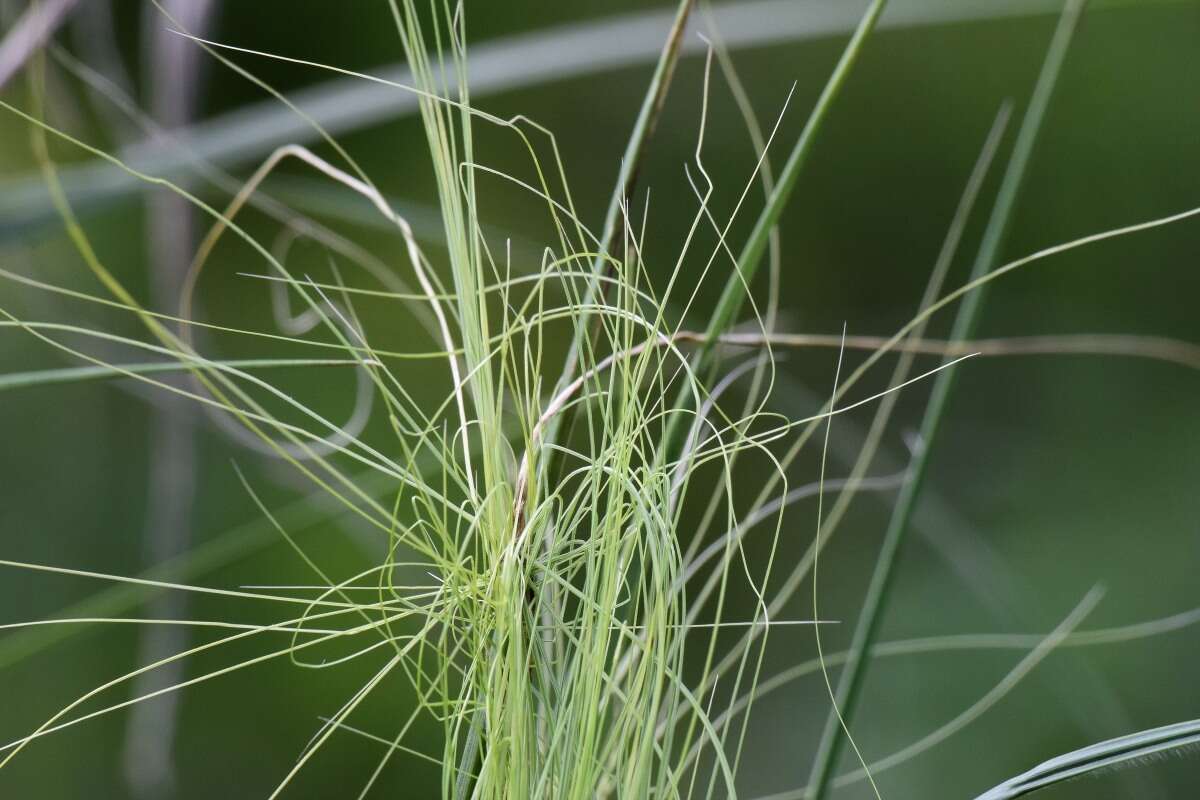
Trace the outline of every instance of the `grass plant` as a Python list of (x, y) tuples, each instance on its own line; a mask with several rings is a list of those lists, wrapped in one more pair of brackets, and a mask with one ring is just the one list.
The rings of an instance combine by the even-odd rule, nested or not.
[[(881, 774), (935, 747), (994, 706), (1056, 648), (1107, 644), (1163, 634), (1196, 623), (1196, 612), (1115, 629), (1080, 629), (1102, 592), (1089, 592), (1050, 633), (877, 641), (894, 565), (955, 371), (994, 356), (1075, 353), (1152, 358), (1196, 370), (1200, 352), (1188, 342), (1133, 336), (1050, 336), (973, 340), (973, 320), (989, 284), (1019, 269), (1049, 268), (1060, 254), (1200, 217), (1200, 207), (1095, 233), (1003, 262), (1004, 234), (1082, 4), (1069, 1), (1015, 143), (970, 280), (946, 292), (947, 275), (1006, 131), (1007, 106), (986, 139), (919, 307), (891, 338), (781, 332), (777, 226), (885, 8), (884, 0), (869, 3), (777, 175), (771, 167), (780, 127), (760, 132), (746, 103), (739, 106), (759, 160), (738, 188), (716, 187), (704, 166), (714, 64), (744, 101), (732, 60), (717, 32), (707, 40), (694, 157), (686, 168), (694, 206), (688, 231), (667, 270), (645, 259), (653, 226), (637, 182), (695, 10), (684, 0), (675, 9), (599, 229), (582, 220), (555, 136), (527, 117), (496, 117), (473, 99), (464, 4), (388, 0), (388, 11), (409, 70), (404, 82), (180, 35), (284, 102), (242, 59), (269, 58), (329, 72), (409, 98), (418, 108), (436, 194), (436, 229), (421, 234), (319, 120), (288, 103), (323, 148), (282, 145), (242, 184), (211, 164), (207, 175), (230, 190), (225, 204), (71, 135), (46, 118), (40, 58), (31, 65), (33, 107), (0, 106), (28, 123), (45, 186), (83, 263), (108, 293), (103, 297), (2, 268), (0, 279), (69, 303), (133, 316), (142, 336), (22, 316), (0, 307), (2, 335), (26, 334), (72, 363), (0, 375), (0, 392), (118, 378), (194, 401), (240, 439), (305, 478), (312, 495), (273, 509), (251, 475), (233, 467), (258, 518), (138, 577), (4, 559), (3, 568), (108, 582), (111, 586), (54, 618), (15, 623), (0, 641), (0, 667), (18, 661), (86, 625), (181, 625), (206, 637), (197, 645), (99, 684), (53, 711), (40, 726), (0, 741), (0, 768), (51, 735), (144, 701), (279, 659), (310, 670), (369, 663), (371, 676), (324, 720), (269, 796), (284, 796), (334, 737), (357, 737), (382, 750), (376, 765), (345, 797), (378, 796), (389, 769), (402, 759), (437, 765), (444, 798), (736, 798), (755, 702), (804, 676), (824, 675), (832, 706), (809, 784), (781, 797), (816, 797), (861, 781), (888, 797)], [(150, 308), (105, 265), (60, 181), (52, 151), (68, 146), (121, 175), (177, 194), (208, 223), (178, 309)], [(854, 702), (870, 661), (905, 654), (991, 647), (1024, 652), (997, 685), (945, 724), (899, 751), (878, 758), (854, 748)], [(819, 559), (857, 493), (899, 487), (900, 497), (850, 650), (830, 653), (821, 645)], [(363, 199), (394, 245), (385, 255), (359, 246), (264, 193), (274, 170), (290, 160), (341, 193)], [(205, 323), (192, 300), (233, 245), (253, 253), (262, 270), (241, 280), (275, 295), (277, 331)], [(1003, 799), (1197, 740), (1193, 721), (1118, 739), (1060, 757), (980, 796)], [(771, 404), (777, 356), (818, 347), (840, 354), (826, 406), (802, 418), (783, 417)], [(231, 590), (202, 584), (206, 572), (282, 540), (312, 574), (306, 586)], [(302, 531), (328, 517), (353, 518), (376, 538), (381, 559), (356, 574), (336, 574), (313, 555)], [(929, 383), (933, 394), (910, 467), (895, 477), (871, 474), (898, 392)], [(529, 259), (484, 223), (493, 184), (538, 198), (549, 234)], [(340, 424), (271, 380), (289, 368), (356, 376), (358, 397), (350, 422)], [(221, 596), (274, 621), (146, 619), (134, 615), (147, 596), (164, 591)], [(862, 406), (875, 411), (868, 439), (847, 479), (827, 479), (825, 451), (839, 416)], [(242, 649), (248, 643), (260, 649), (140, 697), (122, 695), (137, 677), (170, 663)], [(383, 301), (412, 318), (428, 340), (407, 350), (385, 349), (358, 306)], [(766, 651), (776, 629), (812, 628), (818, 656), (766, 675)], [(388, 732), (366, 731), (355, 713), (399, 685), (416, 701)], [(204, 335), (216, 333), (289, 353), (255, 359), (206, 357)], [(508, 174), (476, 159), (485, 138), (520, 148), (527, 168)], [(315, 240), (327, 255), (327, 278), (289, 267), (289, 246)], [(285, 244), (272, 246), (241, 221), (249, 208), (264, 210), (287, 229)], [(796, 504), (815, 498), (802, 556), (783, 546)], [(882, 390), (862, 390), (860, 382), (889, 354), (900, 357)], [(950, 339), (928, 338), (927, 321), (959, 303)], [(819, 459), (819, 480), (792, 487), (793, 466), (801, 456)], [(408, 372), (417, 363), (441, 368), (434, 399)], [(440, 726), (440, 752), (425, 750), (412, 733), (430, 718)], [(783, 616), (804, 583), (811, 587), (812, 617)], [(757, 213), (744, 242), (729, 241), (736, 221)], [(842, 743), (851, 743), (858, 765), (838, 773)], [(722, 287), (712, 309), (697, 308), (708, 283)], [(914, 375), (914, 360), (924, 354), (941, 360)], [(116, 346), (140, 354), (135, 361), (104, 355)], [(734, 209), (719, 220), (715, 199), (723, 193)], [(770, 478), (745, 483), (751, 467)]]

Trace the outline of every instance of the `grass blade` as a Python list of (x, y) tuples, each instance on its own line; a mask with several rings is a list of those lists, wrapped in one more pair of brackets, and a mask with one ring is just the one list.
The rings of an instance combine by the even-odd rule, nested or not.
[[(845, 81), (855, 64), (866, 40), (874, 29), (886, 4), (886, 0), (874, 0), (863, 15), (816, 103), (778, 178), (764, 208), (761, 212), (716, 305), (705, 332), (705, 341), (698, 346), (694, 361), (696, 374), (703, 376), (711, 370), (713, 353), (717, 339), (732, 324), (747, 296), (750, 284), (767, 248), (770, 236), (790, 198), (800, 171), (806, 162), (813, 143)], [(671, 452), (678, 438), (678, 427), (681, 416), (675, 415), (666, 433), (664, 452)], [(686, 386), (676, 403), (677, 407), (682, 403), (686, 395)]]
[[(876, 637), (892, 584), (897, 557), (924, 478), (929, 453), (954, 384), (954, 370), (948, 368), (936, 379), (920, 430), (922, 448), (913, 458), (910, 480), (902, 489), (888, 526), (850, 649), (851, 655), (842, 673), (834, 711), (828, 717), (810, 781), (814, 797), (821, 800), (826, 794), (845, 739), (837, 710), (843, 719), (851, 719), (866, 672), (870, 649)], [(1069, 0), (1061, 16), (1023, 121), (971, 274), (971, 280), (977, 280), (994, 269), (1007, 233), (1014, 208), (1050, 101), (1084, 5), (1083, 0)], [(985, 295), (974, 291), (965, 298), (954, 321), (951, 341), (969, 338), (976, 326)]]
[(1146, 730), (1094, 744), (1056, 757), (979, 795), (977, 800), (1007, 800), (1029, 794), (1035, 791), (1100, 770), (1132, 765), (1157, 755), (1173, 752), (1200, 744), (1200, 719), (1183, 722)]
[[(129, 377), (130, 373), (139, 375), (159, 373), (186, 372), (195, 368), (194, 364), (181, 361), (163, 361), (113, 366), (91, 366), (48, 369), (9, 373), (0, 375), (0, 391), (53, 384), (124, 378)], [(237, 369), (253, 369), (287, 367), (338, 366), (357, 366), (360, 362), (350, 359), (233, 359), (211, 362), (212, 364)]]

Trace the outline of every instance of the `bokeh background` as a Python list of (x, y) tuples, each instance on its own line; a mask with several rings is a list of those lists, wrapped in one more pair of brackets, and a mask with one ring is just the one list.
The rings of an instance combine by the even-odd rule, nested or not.
[[(884, 640), (967, 632), (1043, 632), (1052, 629), (1094, 584), (1107, 592), (1083, 628), (1124, 625), (1200, 606), (1200, 376), (1176, 365), (1109, 356), (978, 359), (961, 369), (884, 624)], [(792, 331), (890, 334), (912, 315), (965, 181), (1000, 103), (1024, 107), (1055, 23), (1054, 2), (895, 0), (833, 111), (783, 220), (782, 327)], [(1009, 258), (1090, 233), (1200, 205), (1200, 3), (1183, 1), (1096, 4), (1084, 18), (1052, 105), (1004, 251)], [(161, 470), (162, 401), (125, 382), (96, 382), (0, 390), (0, 558), (132, 575), (155, 563), (146, 523)], [(1148, 639), (1054, 653), (1000, 703), (949, 740), (877, 778), (885, 797), (968, 797), (1050, 756), (1106, 737), (1200, 716), (1200, 627)], [(1200, 224), (1194, 220), (1059, 255), (993, 285), (979, 334), (1128, 333), (1200, 342)], [(146, 797), (266, 797), (319, 727), (371, 673), (365, 663), (312, 671), (278, 659), (187, 690), (172, 713), (171, 785)], [(227, 439), (206, 416), (185, 412), (193, 501), (182, 506), (191, 547), (217, 541), (240, 552), (190, 579), (217, 588), (310, 581), (303, 564), (266, 527), (231, 466), (234, 460), (271, 505), (293, 507), (289, 523), (332, 574), (351, 574), (379, 557), (376, 543), (344, 516), (302, 502), (312, 492), (296, 474)], [(652, 64), (646, 56), (575, 71), (541, 60), (521, 85), (478, 97), (479, 106), (502, 117), (524, 112), (556, 132), (580, 214), (598, 227)], [(264, 131), (262, 118), (234, 115), (272, 103), (261, 88), (204, 55), (194, 56), (194, 103), (181, 109), (162, 99), (163, 21), (134, 0), (85, 0), (52, 38), (60, 50), (123, 84), (149, 116), (195, 122), (218, 120), (242, 144)], [(732, 54), (761, 124), (770, 127), (795, 84), (773, 153), (783, 160), (865, 2), (718, 5), (717, 20), (769, 19), (770, 41), (737, 43)], [(136, 626), (93, 627), (0, 633), (0, 739), (22, 737), (71, 698), (135, 667), (145, 645)], [(888, 658), (875, 663), (853, 730), (867, 758), (882, 757), (933, 730), (980, 697), (1022, 657), (1021, 651), (995, 650)], [(213, 2), (208, 36), (238, 46), (375, 73), (402, 59), (384, 2)], [(135, 719), (119, 711), (37, 741), (0, 772), (0, 797), (49, 799), (138, 797), (124, 761)], [(0, 113), (0, 268), (101, 295), (44, 199), (25, 121)], [(651, 197), (646, 260), (664, 277), (696, 205), (682, 167), (694, 154), (704, 70), (693, 30), (641, 178)], [(590, 31), (598, 50), (637, 42), (626, 27), (595, 36), (617, 18), (662, 39), (670, 9), (635, 0), (467, 2), (467, 33), (480, 48), (524, 35), (526, 58), (542, 57), (535, 44)], [(755, 711), (741, 776), (741, 796), (753, 797), (802, 785), (829, 702), (816, 676), (783, 689)], [(154, 192), (94, 193), (104, 175), (66, 169), (85, 227), (107, 265), (143, 300), (160, 306), (163, 244), (153, 242)], [(373, 122), (342, 125), (337, 137), (411, 218), (436, 264), (433, 186), (418, 120), (381, 112)], [(894, 495), (864, 493), (822, 560), (822, 614), (850, 622), (857, 611)], [(54, 58), (47, 63), (48, 118), (80, 138), (117, 153), (145, 136)], [(247, 248), (226, 243), (199, 291), (204, 315), (219, 323), (271, 327), (267, 288), (237, 273), (265, 271)], [(273, 189), (388, 262), (399, 248), (352, 196), (287, 165)], [(1200, 761), (1175, 758), (1045, 791), (1048, 798), (1188, 798), (1200, 791)], [(754, 152), (727, 85), (714, 77), (704, 151), (726, 215), (754, 165)], [(0, 573), (0, 624), (55, 616), (108, 584), (5, 568)], [(291, 797), (353, 797), (383, 751), (377, 742), (337, 735), (296, 782)], [(24, 319), (55, 320), (136, 334), (135, 319), (2, 280), (0, 308)], [(499, 185), (485, 188), (484, 215), (497, 240), (511, 235), (517, 258), (534, 258), (548, 231), (535, 200)], [(815, 411), (831, 383), (834, 353), (798, 352), (785, 358), (772, 407), (795, 417)], [(312, 369), (277, 375), (280, 383), (334, 416), (350, 413), (352, 378)], [(73, 365), (23, 331), (0, 328), (0, 373)], [(314, 68), (233, 53), (234, 61), (289, 95), (335, 79)], [(439, 780), (433, 766), (396, 758), (373, 796), (434, 797)], [(389, 737), (413, 704), (401, 681), (354, 716), (361, 729)], [(420, 335), (403, 306), (365, 302), (359, 310), (383, 347)], [(919, 423), (925, 388), (905, 392), (875, 472), (904, 463), (903, 435)], [(811, 631), (799, 628), (772, 634), (768, 673), (814, 656)], [(266, 619), (268, 610), (192, 595), (183, 612), (192, 619)], [(835, 424), (830, 472), (845, 473), (870, 409)], [(797, 559), (811, 540), (815, 506), (800, 504), (788, 514), (781, 558)], [(479, 160), (504, 171), (526, 169), (510, 137), (482, 135)], [(993, 174), (950, 279), (962, 283), (997, 182)], [(185, 155), (154, 162), (218, 204), (229, 196), (194, 177)], [(244, 180), (270, 148), (236, 145), (220, 164)], [(233, 358), (280, 351), (212, 335), (205, 346)], [(34, 102), (24, 75), (13, 77), (0, 99), (27, 110)], [(233, 661), (233, 649), (189, 660), (184, 679)], [(405, 379), (435, 397), (437, 367), (415, 362)], [(322, 250), (299, 245), (290, 257), (318, 275), (326, 266)], [(262, 213), (247, 213), (248, 228), (269, 243), (280, 226)], [(438, 753), (437, 728), (425, 723), (407, 743)], [(720, 284), (703, 286), (692, 324), (701, 325)], [(56, 143), (61, 164), (88, 164), (89, 154)], [(825, 634), (830, 650), (846, 643), (846, 624)], [(790, 475), (794, 485), (813, 479), (811, 460)], [(6, 3), (5, 33), (26, 4)], [(788, 616), (810, 612), (802, 590)], [(734, 242), (748, 229), (749, 212), (733, 228)], [(862, 784), (834, 796), (868, 797)], [(337, 118), (338, 92), (321, 109)]]

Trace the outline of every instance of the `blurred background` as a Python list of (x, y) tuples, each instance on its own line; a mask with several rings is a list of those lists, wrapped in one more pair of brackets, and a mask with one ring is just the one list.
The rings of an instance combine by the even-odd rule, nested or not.
[[(900, 565), (882, 640), (979, 632), (1046, 633), (1097, 583), (1108, 590), (1084, 630), (1163, 618), (1200, 606), (1200, 374), (1149, 359), (1075, 355), (978, 359), (962, 367)], [(894, 0), (833, 111), (782, 221), (781, 330), (888, 335), (912, 317), (960, 194), (998, 109), (1007, 99), (1023, 110), (1055, 24), (1056, 2)], [(366, 530), (320, 502), (299, 474), (239, 443), (193, 404), (112, 380), (0, 389), (0, 558), (130, 575), (194, 551), (179, 581), (225, 588), (312, 580), (240, 486), (232, 460), (332, 575), (353, 574), (382, 555)], [(1064, 240), (1200, 206), (1200, 2), (1094, 3), (1081, 24), (1038, 146), (1005, 249), (1005, 261)], [(55, 125), (156, 175), (171, 176), (219, 208), (275, 146), (298, 140), (333, 158), (302, 120), (253, 82), (176, 34), (152, 6), (131, 0), (45, 1), (35, 15), (46, 33), (45, 116)], [(304, 670), (282, 658), (239, 671), (156, 702), (99, 717), (34, 743), (0, 773), (2, 798), (265, 798), (327, 718), (372, 674), (370, 664)], [(555, 132), (580, 216), (598, 228), (672, 8), (634, 0), (467, 2), (477, 106), (503, 118), (523, 112)], [(885, 797), (968, 797), (1052, 755), (1102, 739), (1200, 715), (1200, 626), (1148, 638), (1054, 653), (1000, 703), (942, 744), (877, 777)], [(1200, 343), (1200, 223), (1193, 220), (1081, 249), (1022, 269), (993, 284), (980, 336), (1092, 333), (1153, 335)], [(407, 216), (438, 267), (436, 195), (421, 129), (408, 96), (312, 67), (228, 51), (227, 58), (319, 118)], [(21, 319), (63, 322), (138, 336), (136, 318), (15, 281), (16, 275), (103, 296), (50, 205), (23, 119), (4, 110), (0, 131), (0, 309)], [(206, 226), (175, 199), (119, 174), (79, 148), (55, 141), (50, 149), (99, 257), (144, 304), (174, 313), (184, 268)], [(745, 2), (713, 6), (760, 125), (770, 129), (794, 87), (772, 154), (785, 158), (865, 2)], [(84, 625), (0, 632), (0, 739), (23, 737), (68, 701), (148, 660), (209, 640), (209, 632)], [(222, 43), (375, 74), (398, 74), (402, 55), (385, 3), (167, 1), (182, 26)], [(897, 656), (875, 662), (852, 730), (867, 759), (883, 757), (939, 727), (990, 690), (1024, 655), (1017, 649)], [(694, 156), (702, 101), (704, 16), (698, 16), (650, 149), (637, 202), (650, 192), (646, 261), (664, 279), (696, 206), (682, 166)], [(135, 595), (97, 580), (2, 568), (0, 624), (76, 614), (74, 603), (96, 615), (265, 621), (266, 610), (214, 596)], [(816, 675), (784, 687), (754, 711), (741, 774), (740, 796), (755, 797), (803, 785), (829, 703)], [(854, 620), (895, 493), (863, 493), (821, 561), (822, 616)], [(351, 194), (291, 163), (266, 183), (268, 193), (390, 265), (400, 246)], [(198, 288), (198, 315), (219, 325), (276, 328), (267, 285), (239, 274), (267, 271), (249, 248), (225, 240)], [(714, 75), (704, 147), (719, 219), (729, 214), (755, 163), (754, 149), (727, 83)], [(1200, 790), (1200, 761), (1175, 758), (1046, 791), (1045, 798), (1192, 797)], [(335, 736), (299, 777), (291, 797), (355, 797), (385, 746), (349, 733)], [(550, 231), (537, 200), (498, 182), (484, 186), (483, 214), (495, 242), (511, 236), (515, 262), (533, 268)], [(795, 418), (816, 412), (830, 387), (836, 353), (798, 350), (783, 360), (772, 408)], [(27, 112), (36, 108), (19, 43), (40, 39), (24, 2), (4, 2), (0, 99)], [(339, 421), (354, 415), (354, 376), (335, 367), (273, 373), (277, 383)], [(0, 328), (0, 375), (82, 364), (12, 326)], [(115, 690), (115, 703), (261, 652), (238, 644)], [(382, 348), (425, 336), (404, 306), (365, 299), (358, 311)], [(928, 387), (906, 391), (873, 473), (895, 471), (908, 460), (903, 437), (919, 424)], [(373, 796), (435, 797), (440, 781), (434, 765), (395, 758)], [(401, 680), (354, 716), (361, 730), (390, 738), (413, 706)], [(871, 416), (868, 407), (835, 423), (829, 471), (845, 475)], [(765, 675), (814, 657), (810, 629), (772, 633)], [(816, 505), (799, 503), (786, 516), (780, 559), (790, 565), (810, 544)], [(511, 136), (480, 134), (479, 161), (522, 175), (528, 164)], [(964, 282), (1001, 170), (993, 170), (948, 284)], [(231, 359), (281, 354), (287, 348), (208, 333), (203, 348)], [(299, 272), (329, 275), (324, 248), (300, 241), (287, 254)], [(432, 399), (442, 392), (439, 365), (414, 361), (404, 380)], [(282, 227), (267, 208), (244, 212), (247, 229), (270, 246)], [(107, 360), (132, 355), (112, 344), (63, 335), (62, 340)], [(438, 754), (440, 728), (424, 720), (407, 743)], [(721, 283), (704, 284), (690, 324), (701, 327)], [(755, 195), (730, 235), (741, 242), (762, 200)], [(853, 628), (827, 628), (825, 647), (841, 650)], [(788, 476), (795, 486), (815, 477), (811, 459)], [(811, 613), (802, 590), (786, 616)], [(938, 316), (930, 332), (945, 336), (950, 316)], [(386, 422), (370, 418), (367, 431), (386, 436)], [(861, 783), (834, 796), (869, 797)]]

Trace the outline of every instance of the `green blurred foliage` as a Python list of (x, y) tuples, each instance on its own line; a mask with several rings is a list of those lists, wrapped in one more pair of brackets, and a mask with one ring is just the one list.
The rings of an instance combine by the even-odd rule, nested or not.
[[(962, 368), (917, 524), (957, 545), (958, 563), (916, 536), (905, 553), (884, 639), (958, 632), (1048, 630), (1097, 582), (1109, 590), (1085, 629), (1163, 616), (1196, 605), (1200, 466), (1199, 377), (1177, 367), (1121, 358), (1037, 357), (975, 361)], [(1001, 101), (1025, 101), (1054, 22), (1048, 17), (878, 33), (833, 114), (782, 224), (784, 329), (813, 332), (890, 333), (911, 316), (965, 178)], [(1180, 2), (1093, 12), (1083, 25), (1035, 158), (1006, 252), (1011, 257), (1082, 235), (1200, 204), (1199, 3)], [(125, 574), (138, 573), (147, 463), (146, 398), (126, 385), (93, 383), (0, 393), (0, 557)], [(1200, 650), (1196, 630), (1144, 641), (1055, 654), (1011, 696), (952, 740), (878, 779), (887, 797), (966, 797), (1057, 752), (1121, 733), (1200, 715), (1192, 669)], [(996, 283), (980, 331), (985, 336), (1080, 332), (1153, 334), (1200, 342), (1200, 225), (1193, 221), (1060, 255)], [(320, 725), (369, 676), (370, 665), (304, 671), (282, 660), (185, 692), (178, 746), (179, 798), (263, 798)], [(581, 213), (597, 226), (647, 77), (647, 65), (490, 97), (480, 105), (499, 116), (525, 112), (556, 131)], [(868, 757), (884, 756), (938, 726), (982, 694), (1021, 657), (1013, 651), (890, 658), (875, 667), (853, 732)], [(217, 40), (368, 71), (400, 57), (383, 4), (275, 1), (223, 4)], [(11, 741), (86, 689), (136, 666), (134, 630), (90, 630), (3, 671), (0, 732)], [(114, 714), (36, 743), (0, 775), (0, 797), (125, 798), (119, 767), (124, 714)], [(647, 260), (666, 270), (696, 205), (682, 170), (696, 146), (703, 62), (683, 61), (641, 180), (650, 191)], [(828, 702), (815, 677), (781, 692), (755, 712), (743, 768), (745, 797), (801, 784)], [(796, 82), (774, 153), (783, 157), (842, 45), (820, 40), (737, 52), (736, 61), (764, 125), (770, 125)], [(308, 491), (296, 477), (231, 444), (204, 424), (195, 525), (199, 541), (258, 516), (228, 465), (235, 458), (274, 505)], [(892, 498), (865, 495), (821, 563), (824, 613), (853, 621)], [(434, 202), (420, 127), (412, 118), (343, 137), (384, 190), (413, 205)], [(754, 154), (724, 83), (715, 79), (704, 153), (716, 186), (718, 217), (729, 212), (753, 165)], [(269, 312), (265, 288), (236, 274), (264, 271), (246, 248), (226, 241), (201, 290), (206, 315), (229, 324), (261, 324)], [(468, 3), (469, 33), (477, 40), (643, 7), (632, 1)], [(84, 222), (105, 262), (141, 297), (146, 292), (144, 205), (130, 197), (89, 215)], [(1200, 787), (1195, 760), (1175, 760), (1047, 791), (1046, 798), (1185, 797)], [(352, 797), (383, 751), (371, 741), (339, 735), (305, 772), (291, 797)], [(5, 569), (0, 575), (0, 623), (45, 617), (100, 588), (98, 583)], [(3, 242), (3, 268), (99, 293), (56, 225)], [(832, 379), (833, 354), (800, 351), (783, 361), (777, 409), (797, 417), (814, 411)], [(332, 574), (350, 574), (379, 555), (368, 534), (335, 519), (302, 534)], [(0, 306), (30, 319), (69, 318), (133, 333), (136, 321), (4, 284)], [(500, 185), (486, 187), (484, 217), (521, 246), (547, 236), (534, 199)], [(199, 581), (217, 587), (310, 580), (293, 553), (278, 545)], [(62, 366), (62, 358), (18, 331), (0, 330), (0, 371)], [(220, 113), (263, 98), (260, 91), (214, 64), (206, 77), (205, 113)], [(394, 303), (364, 301), (359, 310), (380, 347), (413, 341), (415, 327)], [(434, 796), (438, 777), (429, 766), (397, 757), (375, 796)], [(355, 725), (387, 737), (412, 705), (399, 681), (356, 714)], [(280, 379), (318, 408), (344, 414), (351, 381), (298, 373)], [(6, 179), (33, 173), (24, 122), (0, 117), (0, 166)], [(768, 673), (814, 655), (810, 631), (772, 633)], [(815, 506), (801, 503), (787, 515), (784, 560), (800, 556), (813, 534)], [(285, 91), (326, 77), (293, 65), (237, 59)], [(480, 159), (502, 170), (526, 170), (510, 139), (483, 133)], [(902, 433), (918, 422), (924, 397), (919, 387), (902, 398), (902, 417), (885, 442), (894, 460), (903, 458)], [(117, 2), (121, 52), (137, 63), (137, 7)], [(404, 379), (434, 398), (443, 375), (436, 365), (414, 362)], [(398, 241), (361, 226), (332, 223), (386, 258)], [(223, 619), (246, 613), (214, 598), (192, 598), (190, 617)], [(279, 352), (213, 337), (211, 346), (232, 358)], [(80, 88), (67, 80), (52, 86), (55, 106), (79, 107)], [(189, 676), (233, 661), (235, 651), (189, 662)], [(106, 141), (91, 113), (72, 128), (88, 141)], [(835, 440), (865, 424), (867, 410), (834, 423)], [(700, 324), (721, 283), (704, 285), (693, 323)], [(251, 231), (269, 241), (277, 228), (260, 215), (248, 215)], [(438, 753), (434, 725), (408, 741)], [(849, 639), (849, 624), (828, 632), (827, 650)], [(318, 272), (324, 256), (315, 250), (295, 255)], [(4, 98), (28, 108), (24, 88), (14, 84)], [(754, 218), (744, 212), (732, 229), (735, 242)], [(808, 461), (791, 476), (795, 485), (813, 478)], [(788, 616), (805, 616), (809, 603), (797, 598)], [(834, 453), (833, 473), (849, 469)], [(860, 787), (835, 796), (867, 797)]]

